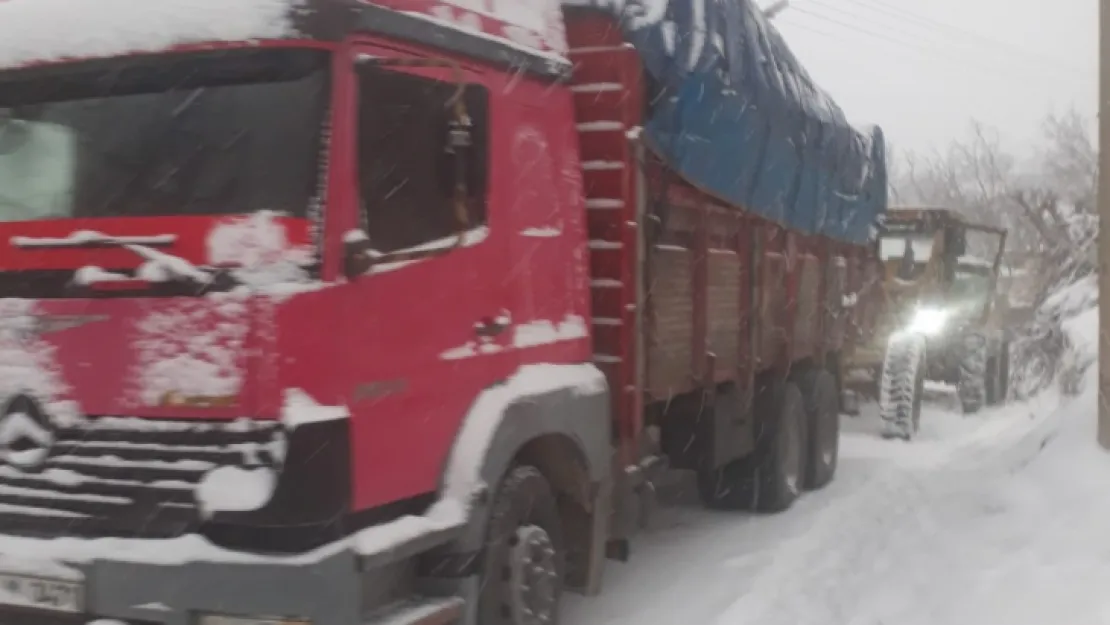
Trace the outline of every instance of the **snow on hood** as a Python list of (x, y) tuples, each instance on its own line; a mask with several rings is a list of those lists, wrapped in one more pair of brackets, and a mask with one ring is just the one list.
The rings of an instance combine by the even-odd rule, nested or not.
[(0, 67), (15, 67), (34, 62), (46, 62), (72, 58), (104, 57), (136, 52), (155, 52), (179, 45), (208, 42), (231, 42), (287, 38), (297, 35), (290, 15), (302, 5), (302, 0), (106, 0), (0, 0)]
[(250, 327), (249, 308), (243, 298), (227, 295), (215, 302), (212, 298), (182, 299), (173, 305), (152, 312), (135, 322), (133, 345), (138, 359), (131, 377), (137, 382), (137, 397), (133, 398), (141, 405), (158, 405), (170, 395), (205, 397), (225, 397), (237, 395), (245, 381), (246, 357), (243, 350)]
[(28, 393), (43, 402), (57, 402), (70, 390), (61, 376), (61, 370), (55, 358), (55, 348), (49, 343), (41, 339), (35, 331), (36, 301), (21, 299), (0, 299), (0, 398), (6, 398), (18, 392)]

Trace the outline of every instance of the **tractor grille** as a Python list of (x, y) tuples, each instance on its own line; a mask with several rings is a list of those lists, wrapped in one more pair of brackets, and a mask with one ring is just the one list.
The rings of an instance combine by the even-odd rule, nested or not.
[(80, 425), (56, 430), (50, 452), (42, 466), (30, 471), (13, 464), (0, 464), (0, 533), (47, 536), (171, 538), (196, 530), (201, 522), (194, 493), (204, 474), (221, 467), (278, 467), (286, 451), (283, 433), (279, 423), (241, 419), (234, 421), (176, 421), (114, 417), (89, 418)]

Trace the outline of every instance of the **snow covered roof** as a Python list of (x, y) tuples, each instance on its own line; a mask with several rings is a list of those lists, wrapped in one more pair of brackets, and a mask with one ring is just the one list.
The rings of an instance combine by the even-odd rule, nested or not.
[(102, 58), (127, 54), (158, 52), (180, 46), (297, 38), (336, 39), (353, 30), (371, 32), (393, 28), (384, 22), (407, 21), (403, 28), (395, 28), (399, 37), (418, 39), (436, 26), (474, 41), (499, 44), (515, 53), (523, 53), (565, 63), (566, 43), (559, 0), (0, 0), (0, 69), (71, 59)]
[(374, 4), (408, 13), (423, 14), (462, 30), (510, 42), (527, 50), (545, 54), (565, 56), (567, 48), (560, 0), (369, 0)]
[(304, 0), (2, 0), (0, 4), (0, 69), (73, 58), (94, 58), (141, 52), (153, 52), (188, 44), (279, 39), (295, 36), (294, 14)]

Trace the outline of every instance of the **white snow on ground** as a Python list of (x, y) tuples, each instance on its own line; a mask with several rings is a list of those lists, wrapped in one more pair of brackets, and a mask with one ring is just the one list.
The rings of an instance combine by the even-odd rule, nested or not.
[[(985, 411), (973, 417), (960, 416), (951, 388), (931, 387), (919, 438), (911, 443), (879, 439), (879, 422), (872, 405), (860, 418), (845, 418), (838, 480), (823, 491), (807, 494), (791, 511), (775, 516), (705, 512), (694, 501), (663, 513), (656, 528), (636, 542), (629, 564), (610, 563), (601, 597), (569, 599), (565, 613), (567, 625), (704, 625), (1093, 625), (1110, 622), (1110, 456), (1094, 442), (1096, 371), (1089, 369), (1083, 394), (1072, 400), (1050, 391), (1032, 401)], [(1097, 314), (1086, 313), (1067, 324), (1072, 336), (1097, 336)]]

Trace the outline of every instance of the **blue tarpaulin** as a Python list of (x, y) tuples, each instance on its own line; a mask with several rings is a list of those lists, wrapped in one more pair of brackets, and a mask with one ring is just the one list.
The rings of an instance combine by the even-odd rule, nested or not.
[(563, 0), (564, 5), (606, 10), (617, 16), (627, 41), (635, 46), (655, 87), (653, 102), (644, 130), (646, 143), (677, 172), (694, 184), (719, 197), (795, 229), (854, 243), (865, 243), (878, 216), (886, 211), (887, 193), (884, 141), (879, 127), (863, 129), (850, 125), (839, 107), (810, 78), (776, 30), (751, 0)]

